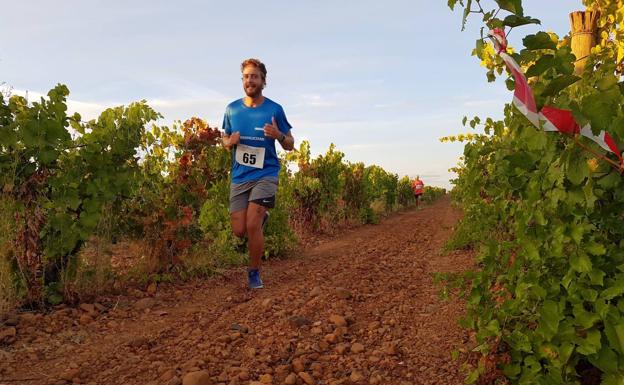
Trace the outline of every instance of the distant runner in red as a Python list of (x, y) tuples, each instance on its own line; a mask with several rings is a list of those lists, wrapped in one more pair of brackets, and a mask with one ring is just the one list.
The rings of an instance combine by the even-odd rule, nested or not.
[(420, 199), (424, 191), (424, 183), (420, 179), (418, 175), (415, 180), (414, 178), (412, 183), (412, 187), (415, 197), (417, 206), (419, 205)]

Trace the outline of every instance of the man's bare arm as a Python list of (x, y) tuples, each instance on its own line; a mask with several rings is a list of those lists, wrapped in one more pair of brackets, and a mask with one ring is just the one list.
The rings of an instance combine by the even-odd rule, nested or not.
[(284, 135), (284, 137), (283, 141), (279, 142), (283, 149), (287, 151), (290, 151), (294, 149), (294, 138), (292, 135), (290, 129), (287, 134)]
[(223, 134), (222, 140), (223, 144), (224, 147), (229, 151), (231, 150), (233, 146), (239, 143), (240, 139), (240, 132), (235, 132), (230, 135)]

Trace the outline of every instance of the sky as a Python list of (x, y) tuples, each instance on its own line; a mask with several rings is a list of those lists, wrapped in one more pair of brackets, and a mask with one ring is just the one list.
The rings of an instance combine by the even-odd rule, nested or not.
[[(460, 123), (464, 116), (502, 117), (503, 106), (513, 97), (502, 81), (488, 83), (477, 58), (470, 56), (483, 22), (474, 15), (462, 33), (460, 10), (450, 11), (445, 0), (309, 0), (228, 1), (98, 0), (20, 1), (0, 0), (0, 82), (11, 86), (16, 95), (28, 91), (29, 101), (38, 98), (59, 82), (70, 87), (69, 111), (81, 113), (84, 120), (95, 118), (103, 109), (144, 99), (164, 116), (161, 125), (197, 116), (220, 128), (226, 104), (243, 96), (239, 63), (252, 56), (261, 59), (268, 68), (265, 96), (283, 105), (298, 147), (302, 140), (310, 140), (313, 155), (324, 153), (333, 142), (348, 161), (375, 164), (400, 176), (421, 177), (426, 184), (448, 188), (463, 147), (462, 143), (441, 143), (438, 138), (472, 131)], [(520, 48), (522, 36), (541, 30), (553, 31), (561, 37), (569, 32), (568, 12), (584, 9), (580, 0), (523, 0), (525, 14), (541, 20), (543, 25), (516, 28), (510, 36), (511, 45)], [(493, 0), (482, 0), (483, 5), (493, 7)]]

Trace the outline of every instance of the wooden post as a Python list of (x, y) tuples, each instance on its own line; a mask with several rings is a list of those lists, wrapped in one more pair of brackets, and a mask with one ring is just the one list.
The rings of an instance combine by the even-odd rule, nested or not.
[(578, 11), (570, 13), (571, 29), (571, 46), (573, 54), (576, 56), (577, 60), (575, 63), (575, 74), (581, 75), (584, 70), (586, 63), (592, 47), (596, 46), (597, 28), (597, 24), (600, 12), (596, 10), (587, 10), (585, 11)]

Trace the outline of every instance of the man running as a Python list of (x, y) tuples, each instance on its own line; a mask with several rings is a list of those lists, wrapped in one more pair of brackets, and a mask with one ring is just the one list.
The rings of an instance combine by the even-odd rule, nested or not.
[(250, 261), (248, 272), (249, 288), (258, 289), (263, 287), (259, 270), (264, 248), (263, 226), (268, 218), (268, 209), (274, 208), (280, 165), (276, 152), (275, 141), (279, 142), (282, 148), (287, 151), (294, 149), (294, 139), (291, 133), (291, 126), (282, 107), (262, 94), (266, 81), (267, 70), (264, 64), (258, 60), (252, 58), (244, 61), (241, 65), (243, 87), (246, 96), (231, 103), (226, 108), (223, 124), (224, 133), (223, 140), (224, 146), (229, 150), (233, 149), (230, 194), (230, 211), (232, 228), (235, 235), (242, 238), (247, 237)]
[(416, 201), (416, 205), (419, 206), (419, 203), (422, 195), (424, 191), (424, 183), (419, 179), (418, 175), (415, 180), (412, 183), (412, 187), (415, 197)]

